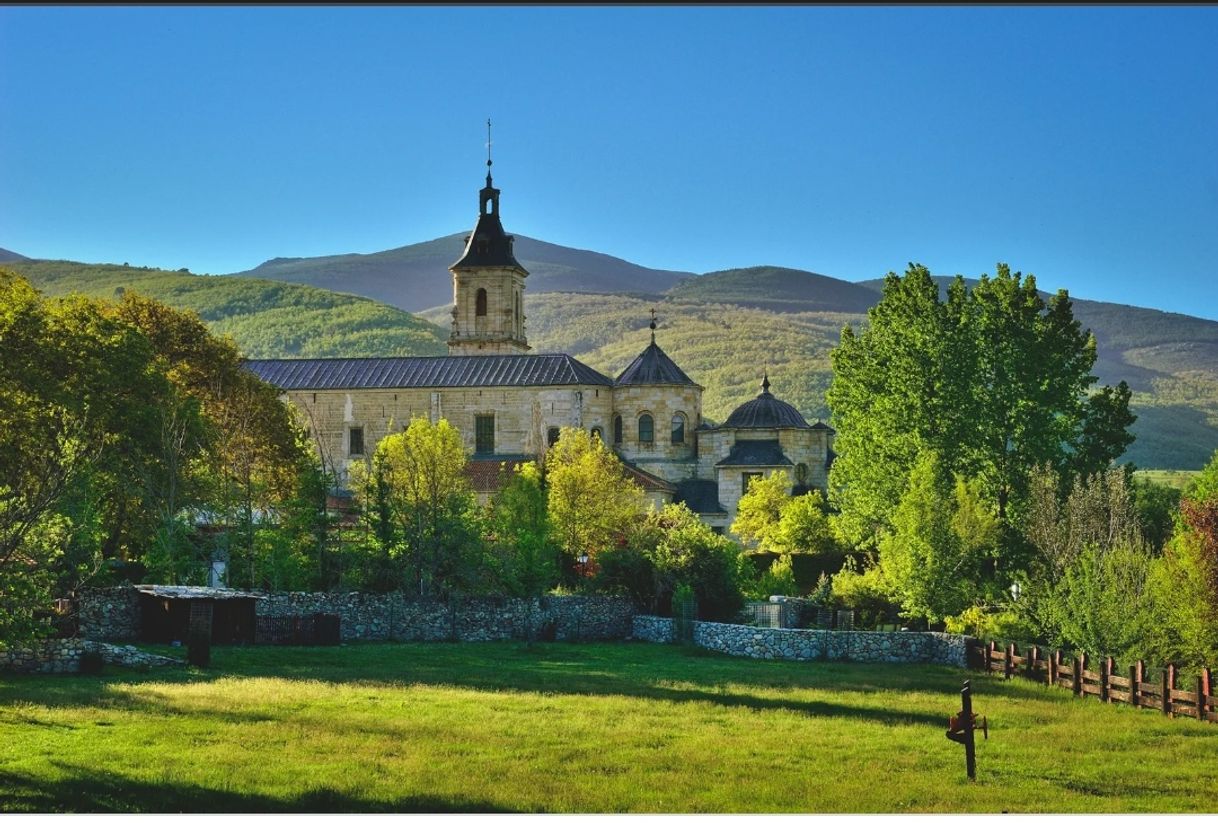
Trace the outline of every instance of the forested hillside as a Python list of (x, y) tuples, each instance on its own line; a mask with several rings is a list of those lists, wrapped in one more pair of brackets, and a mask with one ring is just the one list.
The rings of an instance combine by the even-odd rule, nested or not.
[[(852, 283), (794, 269), (763, 267), (722, 271), (698, 277), (643, 268), (609, 256), (571, 249), (520, 237), (517, 254), (530, 273), (525, 302), (527, 337), (536, 352), (568, 352), (613, 377), (646, 345), (649, 309), (656, 307), (660, 320), (659, 342), (690, 375), (705, 386), (704, 415), (721, 421), (736, 405), (756, 395), (762, 369), (768, 366), (775, 391), (811, 418), (829, 418), (823, 395), (831, 376), (828, 356), (845, 324), (862, 325), (883, 281)], [(120, 288), (135, 289), (179, 307), (197, 310), (215, 331), (231, 334), (244, 353), (251, 357), (444, 354), (452, 282), (447, 267), (459, 252), (463, 234), (372, 255), (271, 261), (254, 270), (276, 280), (232, 276), (211, 277), (122, 266), (24, 260), (8, 264), (50, 295), (74, 291), (110, 297)], [(1134, 391), (1136, 441), (1127, 457), (1144, 468), (1197, 469), (1218, 447), (1218, 323), (1189, 316), (1086, 300), (1075, 300), (1075, 316), (1096, 334), (1100, 355), (1094, 372), (1104, 384), (1126, 380)], [(422, 310), (419, 318), (368, 298), (380, 295)], [(334, 286), (363, 296), (335, 293), (290, 279)]]
[[(356, 254), (311, 258), (275, 258), (239, 275), (293, 282), (364, 295), (408, 311), (419, 311), (452, 301), (452, 281), (447, 268), (460, 257), (467, 231), (422, 243), (366, 255)], [(651, 269), (608, 255), (570, 248), (516, 235), (514, 254), (529, 273), (528, 288), (533, 294), (556, 291), (590, 293), (660, 293), (693, 274)]]
[(230, 335), (246, 357), (317, 357), (395, 355), (438, 355), (446, 352), (442, 330), (410, 314), (363, 297), (294, 284), (239, 277), (218, 277), (110, 264), (87, 264), (64, 261), (16, 261), (3, 264), (27, 277), (35, 287), (51, 297), (76, 292), (90, 296), (111, 298), (129, 289), (162, 301), (174, 307), (196, 311), (213, 332)]

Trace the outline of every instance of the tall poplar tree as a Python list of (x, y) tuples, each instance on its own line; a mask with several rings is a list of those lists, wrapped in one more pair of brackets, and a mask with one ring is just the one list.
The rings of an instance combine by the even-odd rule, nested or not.
[(986, 497), (1006, 526), (1026, 495), (1028, 476), (1037, 465), (1051, 464), (1067, 483), (1072, 477), (1100, 470), (1121, 454), (1133, 438), (1126, 430), (1135, 417), (1128, 411), (1129, 389), (1124, 383), (1088, 396), (1094, 383), (1095, 340), (1073, 317), (1071, 301), (1063, 290), (1045, 303), (1031, 276), (1025, 278), (1001, 263), (994, 278), (984, 276), (971, 291), (958, 276), (943, 297), (927, 268), (912, 263), (904, 276), (887, 275), (882, 300), (868, 312), (868, 325), (860, 334), (847, 327), (832, 355), (834, 377), (827, 398), (838, 435), (834, 445), (838, 455), (830, 474), (831, 500), (841, 509), (841, 533), (857, 544), (869, 545), (888, 530), (918, 452), (929, 448), (938, 454), (947, 473), (980, 478)]

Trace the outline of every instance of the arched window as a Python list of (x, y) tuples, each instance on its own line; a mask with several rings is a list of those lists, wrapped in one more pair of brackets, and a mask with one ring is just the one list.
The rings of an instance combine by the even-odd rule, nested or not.
[(613, 441), (615, 445), (623, 443), (623, 421), (621, 415), (615, 415), (613, 421)]
[(548, 427), (547, 440), (548, 446), (553, 447), (558, 441), (560, 437), (560, 429), (557, 427)]
[(638, 425), (639, 443), (654, 443), (654, 425), (652, 415), (645, 413), (638, 417)]
[(673, 415), (671, 422), (671, 444), (683, 444), (685, 440), (686, 417), (679, 412)]
[(603, 441), (603, 433), (602, 429), (598, 426), (593, 426), (590, 431), (591, 435), (598, 440)]
[(476, 295), (476, 316), (482, 317), (487, 315), (487, 291), (483, 288), (478, 288)]

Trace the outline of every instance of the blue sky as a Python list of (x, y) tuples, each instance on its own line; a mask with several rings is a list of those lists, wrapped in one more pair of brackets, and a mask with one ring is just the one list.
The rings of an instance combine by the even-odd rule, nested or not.
[(873, 278), (917, 260), (941, 274), (981, 275), (1000, 260), (1074, 295), (1218, 318), (1218, 89), (1218, 7), (698, 7), (337, 7), (257, 8), (0, 7), (0, 247), (35, 256), (225, 273), (250, 268), (271, 257), (380, 251), (472, 227), (485, 163), (485, 119), (494, 118), (495, 175), (509, 232), (615, 255), (647, 266), (699, 272), (761, 264), (792, 266), (850, 280)]

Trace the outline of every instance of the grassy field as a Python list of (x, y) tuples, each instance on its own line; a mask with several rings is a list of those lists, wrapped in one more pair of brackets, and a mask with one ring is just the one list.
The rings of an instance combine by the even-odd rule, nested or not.
[(1135, 472), (1135, 476), (1141, 479), (1182, 490), (1188, 487), (1200, 472), (1199, 470), (1140, 470)]
[(990, 717), (991, 739), (978, 742), (978, 782), (965, 780), (962, 748), (944, 739), (947, 716), (959, 710), (959, 688), (967, 673), (942, 667), (748, 661), (680, 648), (641, 644), (369, 644), (335, 648), (215, 648), (212, 669), (70, 677), (32, 676), (0, 679), (0, 809), (7, 811), (207, 811), (856, 812), (1089, 812), (1212, 811), (1218, 808), (1218, 784), (1204, 777), (1218, 767), (1218, 726), (1087, 700), (1028, 682), (974, 676), (975, 710)]

